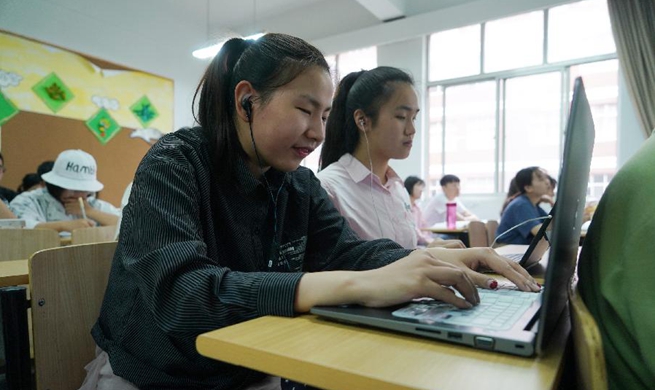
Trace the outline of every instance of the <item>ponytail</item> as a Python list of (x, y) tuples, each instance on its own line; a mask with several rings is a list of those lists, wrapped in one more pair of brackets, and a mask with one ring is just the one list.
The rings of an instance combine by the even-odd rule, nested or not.
[(320, 157), (320, 168), (324, 169), (331, 164), (336, 161), (343, 155), (347, 153), (353, 153), (359, 141), (360, 136), (359, 131), (355, 123), (354, 118), (348, 118), (347, 101), (349, 93), (353, 85), (357, 80), (365, 71), (351, 72), (343, 78), (339, 84), (333, 101), (332, 108), (326, 124), (326, 134)]
[(253, 41), (247, 41), (240, 38), (233, 38), (226, 42), (218, 54), (211, 62), (204, 74), (195, 92), (193, 100), (193, 108), (199, 94), (198, 112), (193, 111), (194, 119), (202, 127), (213, 146), (212, 155), (213, 166), (222, 173), (232, 171), (235, 158), (222, 159), (219, 157), (237, 154), (243, 156), (244, 152), (239, 143), (234, 118), (234, 107), (232, 93), (230, 86), (233, 70), (238, 60), (246, 49), (251, 45)]

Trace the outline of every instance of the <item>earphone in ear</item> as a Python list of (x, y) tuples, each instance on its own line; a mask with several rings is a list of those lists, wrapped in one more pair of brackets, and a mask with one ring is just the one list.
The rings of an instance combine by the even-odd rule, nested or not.
[(250, 96), (247, 96), (242, 99), (241, 104), (246, 113), (246, 117), (250, 123), (252, 116), (252, 102)]
[(360, 126), (362, 126), (362, 128), (365, 124), (365, 122), (362, 118), (359, 122)]

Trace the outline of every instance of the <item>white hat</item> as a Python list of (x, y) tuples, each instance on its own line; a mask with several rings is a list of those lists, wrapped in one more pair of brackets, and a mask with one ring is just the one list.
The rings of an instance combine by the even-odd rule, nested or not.
[(68, 190), (96, 192), (101, 190), (105, 186), (96, 179), (97, 166), (95, 159), (89, 154), (81, 150), (66, 150), (59, 154), (51, 171), (42, 175), (42, 179), (48, 183)]

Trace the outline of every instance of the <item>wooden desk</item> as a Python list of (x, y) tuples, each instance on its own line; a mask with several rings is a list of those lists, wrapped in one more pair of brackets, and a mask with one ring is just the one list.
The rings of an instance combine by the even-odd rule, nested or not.
[(433, 389), (448, 390), (479, 389), (483, 387), (533, 389), (552, 389), (557, 387), (563, 368), (565, 346), (570, 329), (567, 315), (563, 316), (544, 356), (526, 358), (485, 351), (467, 347), (379, 330), (331, 322), (311, 315), (292, 318), (267, 316), (204, 334), (197, 338), (197, 350), (205, 356), (330, 390), (353, 389), (373, 390), (396, 389)]
[(0, 261), (0, 287), (4, 287), (20, 285), (25, 285), (29, 283), (28, 260), (16, 260)]

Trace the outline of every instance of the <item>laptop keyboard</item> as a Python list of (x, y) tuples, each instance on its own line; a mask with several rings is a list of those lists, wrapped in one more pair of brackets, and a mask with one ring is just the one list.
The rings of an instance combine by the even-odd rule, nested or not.
[(480, 304), (471, 309), (457, 309), (453, 305), (438, 301), (428, 299), (415, 302), (392, 313), (395, 317), (414, 319), (426, 323), (442, 323), (454, 325), (480, 327), (491, 330), (501, 331), (510, 329), (514, 324), (536, 300), (540, 298), (541, 293), (524, 292), (517, 289), (502, 288), (495, 290), (478, 289)]

